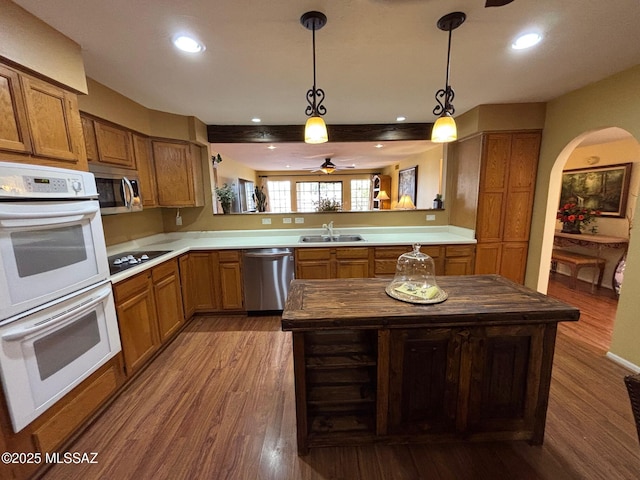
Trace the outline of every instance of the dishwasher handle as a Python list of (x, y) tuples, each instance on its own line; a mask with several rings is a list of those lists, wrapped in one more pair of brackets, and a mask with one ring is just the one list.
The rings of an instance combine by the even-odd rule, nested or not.
[(275, 259), (291, 256), (293, 252), (281, 252), (275, 253), (271, 252), (267, 253), (253, 252), (245, 252), (243, 256), (250, 258)]

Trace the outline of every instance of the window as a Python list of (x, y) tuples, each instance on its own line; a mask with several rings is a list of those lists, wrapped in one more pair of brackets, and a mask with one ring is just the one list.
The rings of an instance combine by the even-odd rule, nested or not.
[(328, 200), (337, 202), (342, 206), (342, 182), (296, 182), (297, 212), (313, 212), (317, 211), (320, 200)]
[(254, 182), (247, 180), (239, 179), (239, 190), (240, 206), (241, 212), (251, 212), (256, 210), (255, 201), (254, 203), (253, 195), (255, 186)]
[(371, 180), (367, 179), (353, 179), (351, 182), (351, 211), (364, 211), (370, 209)]
[(278, 213), (287, 213), (292, 211), (291, 204), (291, 181), (277, 181), (267, 180), (267, 187), (269, 199), (268, 200), (271, 212)]

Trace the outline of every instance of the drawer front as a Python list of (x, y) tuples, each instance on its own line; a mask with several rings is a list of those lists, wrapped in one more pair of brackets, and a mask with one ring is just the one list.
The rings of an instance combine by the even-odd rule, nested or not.
[(470, 256), (474, 254), (475, 247), (472, 245), (457, 245), (453, 246), (446, 246), (446, 257)]
[(369, 251), (368, 247), (346, 247), (344, 248), (338, 248), (335, 250), (336, 258), (341, 259), (368, 259)]
[(240, 251), (234, 250), (220, 250), (218, 253), (218, 257), (220, 262), (236, 262), (240, 261)]
[(330, 260), (331, 252), (329, 248), (301, 248), (296, 250), (296, 258), (299, 260)]
[(399, 256), (412, 250), (412, 246), (401, 246), (397, 247), (374, 247), (374, 257), (376, 260), (381, 259), (397, 259)]

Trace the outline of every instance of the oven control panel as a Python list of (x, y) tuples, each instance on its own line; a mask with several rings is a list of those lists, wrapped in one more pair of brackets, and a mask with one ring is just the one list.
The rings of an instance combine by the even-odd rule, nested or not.
[(91, 198), (97, 195), (94, 178), (91, 173), (59, 168), (31, 165), (0, 162), (0, 198), (30, 198), (34, 199), (41, 198)]

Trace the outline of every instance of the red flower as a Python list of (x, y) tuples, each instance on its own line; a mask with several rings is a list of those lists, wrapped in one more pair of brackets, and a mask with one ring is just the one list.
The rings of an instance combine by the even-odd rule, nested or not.
[(576, 216), (572, 214), (567, 217), (568, 221), (572, 222), (575, 221), (576, 217)]
[(582, 221), (583, 219), (584, 221), (585, 217), (583, 214), (579, 214), (581, 215), (578, 215), (578, 220)]

